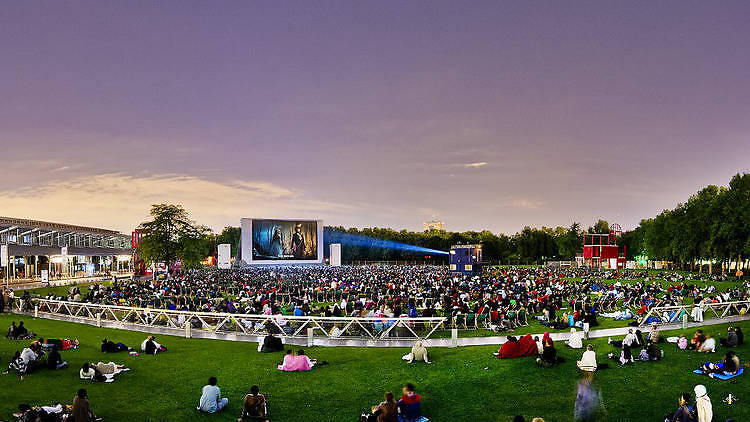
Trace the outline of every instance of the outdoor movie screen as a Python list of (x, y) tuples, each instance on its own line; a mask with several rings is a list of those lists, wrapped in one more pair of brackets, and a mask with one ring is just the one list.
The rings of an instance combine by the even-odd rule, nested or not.
[[(322, 248), (322, 234), (323, 226), (322, 221), (317, 220), (257, 219), (242, 219), (243, 260), (249, 263), (320, 263), (323, 257)], [(245, 247), (249, 242), (250, 248)]]

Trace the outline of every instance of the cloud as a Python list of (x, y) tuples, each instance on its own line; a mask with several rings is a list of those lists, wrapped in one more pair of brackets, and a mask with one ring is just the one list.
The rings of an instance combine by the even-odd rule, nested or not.
[(510, 202), (513, 207), (520, 208), (530, 210), (534, 210), (542, 208), (547, 202), (527, 199), (515, 199)]
[(241, 217), (313, 218), (353, 213), (362, 210), (363, 206), (355, 204), (341, 204), (310, 197), (305, 192), (262, 181), (235, 180), (226, 182), (215, 181), (188, 175), (170, 174), (138, 176), (113, 173), (50, 181), (41, 184), (8, 190), (0, 190), (0, 201), (3, 216), (27, 218), (116, 229), (128, 233), (146, 218), (151, 204), (168, 203), (181, 204), (197, 222), (218, 230), (227, 225), (238, 225)]
[(470, 163), (464, 164), (464, 167), (469, 168), (479, 168), (488, 165), (488, 163), (486, 162), (472, 162), (474, 163)]

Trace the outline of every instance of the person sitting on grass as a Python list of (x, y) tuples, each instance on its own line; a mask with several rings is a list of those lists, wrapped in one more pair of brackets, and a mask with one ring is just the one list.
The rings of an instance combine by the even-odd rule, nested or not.
[(211, 376), (208, 381), (208, 384), (203, 387), (199, 405), (196, 410), (208, 413), (215, 413), (225, 408), (228, 403), (228, 398), (221, 398), (220, 390), (218, 386), (216, 377)]
[(316, 361), (311, 359), (306, 356), (304, 351), (300, 349), (295, 357), (291, 350), (288, 350), (281, 365), (277, 366), (279, 370), (288, 372), (303, 371), (310, 371), (314, 365), (315, 365)]
[(11, 325), (8, 329), (5, 337), (11, 339), (15, 339), (15, 334), (17, 329), (16, 322), (12, 320)]
[(9, 327), (8, 333), (5, 337), (15, 340), (28, 339), (32, 339), (37, 336), (33, 332), (29, 332), (25, 326), (23, 321), (19, 321), (19, 323), (16, 327), (15, 322), (12, 322), (11, 327)]
[(712, 404), (710, 399), (707, 394), (707, 391), (705, 386), (699, 384), (694, 387), (696, 405), (695, 403), (695, 411), (697, 418), (697, 422), (711, 422), (713, 418)]
[(634, 359), (632, 355), (631, 349), (628, 345), (624, 344), (622, 346), (621, 353), (618, 355), (609, 352), (608, 357), (613, 360), (618, 361), (623, 365), (625, 365), (628, 363), (633, 363)]
[(593, 345), (588, 344), (585, 352), (584, 352), (580, 361), (577, 361), (577, 366), (581, 371), (588, 372), (596, 372), (598, 365), (597, 367), (596, 355), (594, 351)]
[(688, 341), (684, 334), (681, 334), (679, 340), (678, 338), (677, 344), (679, 349), (684, 350), (688, 348)]
[(421, 418), (421, 396), (415, 392), (414, 384), (408, 383), (403, 386), (403, 394), (401, 398), (397, 403), (398, 411), (399, 412), (398, 417), (399, 422), (418, 422)]
[(615, 347), (620, 348), (624, 347), (622, 345), (626, 345), (631, 348), (632, 348), (641, 344), (638, 339), (638, 336), (634, 333), (632, 328), (627, 330), (628, 332), (625, 337), (622, 341), (614, 341), (610, 338), (608, 338), (608, 343)]
[(711, 353), (715, 352), (715, 348), (716, 344), (715, 339), (713, 339), (710, 335), (706, 335), (705, 339), (697, 349), (698, 352), (703, 353)]
[(412, 363), (415, 361), (419, 362), (422, 361), (428, 364), (433, 363), (429, 361), (427, 349), (423, 346), (421, 341), (417, 341), (412, 348), (407, 361), (408, 363)]
[(647, 337), (647, 340), (653, 343), (660, 343), (662, 340), (661, 336), (659, 332), (658, 325), (656, 322), (652, 322), (651, 329)]
[(744, 341), (744, 335), (740, 327), (735, 327), (734, 330), (738, 338), (738, 346), (739, 346), (743, 345)]
[(370, 415), (362, 415), (361, 422), (398, 422), (398, 405), (395, 400), (394, 394), (391, 392), (386, 392), (384, 396), (385, 400), (376, 406), (373, 406)]
[(250, 390), (250, 393), (245, 396), (243, 400), (243, 408), (241, 417), (237, 419), (237, 422), (253, 421), (260, 420), (265, 422), (269, 422), (266, 395), (260, 394), (258, 385), (253, 385)]
[(683, 393), (678, 400), (679, 407), (673, 416), (671, 421), (678, 422), (695, 422), (695, 411), (693, 405), (691, 404), (692, 398), (689, 393)]
[(536, 363), (540, 366), (547, 367), (551, 367), (556, 365), (563, 360), (557, 356), (557, 352), (554, 346), (554, 342), (548, 337), (548, 333), (545, 334), (545, 338), (550, 340), (542, 340), (543, 348), (541, 356), (536, 359)]
[(101, 351), (103, 353), (115, 353), (123, 351), (129, 351), (133, 349), (120, 342), (115, 343), (105, 338), (102, 340)]
[(695, 333), (693, 337), (690, 342), (689, 349), (694, 350), (699, 350), (706, 338), (706, 337), (703, 332), (703, 331), (699, 329)]
[(582, 333), (575, 330), (577, 329), (571, 327), (570, 331), (571, 333), (569, 338), (566, 342), (566, 345), (570, 347), (575, 349), (579, 349), (583, 347), (582, 340)]
[(14, 355), (9, 364), (8, 369), (3, 372), (3, 374), (7, 374), (11, 371), (15, 371), (19, 374), (20, 381), (23, 381), (27, 369), (25, 361), (21, 357), (21, 351), (16, 351)]
[(283, 345), (282, 340), (274, 335), (273, 333), (269, 333), (269, 335), (264, 338), (260, 351), (264, 353), (269, 353), (278, 352), (283, 350)]
[(736, 333), (734, 328), (730, 326), (728, 329), (727, 338), (725, 339), (720, 339), (720, 344), (724, 347), (734, 347), (738, 346), (739, 342), (738, 337)]
[(47, 356), (47, 368), (51, 370), (56, 370), (60, 369), (67, 368), (67, 362), (63, 361), (61, 355), (57, 349), (54, 346)]
[(76, 396), (74, 397), (72, 407), (70, 418), (68, 420), (76, 422), (94, 422), (99, 420), (91, 410), (89, 401), (86, 389), (79, 389)]
[(721, 363), (714, 363), (708, 362), (701, 366), (703, 373), (713, 378), (715, 374), (735, 375), (740, 368), (740, 361), (737, 355), (732, 351), (727, 351)]
[(20, 356), (24, 363), (26, 367), (26, 371), (27, 373), (43, 364), (43, 359), (44, 354), (41, 350), (41, 346), (35, 342), (28, 347), (22, 350)]
[(150, 335), (142, 342), (141, 346), (141, 350), (147, 354), (155, 355), (158, 352), (163, 352), (167, 351), (166, 347), (165, 347), (160, 344), (155, 340), (155, 336)]

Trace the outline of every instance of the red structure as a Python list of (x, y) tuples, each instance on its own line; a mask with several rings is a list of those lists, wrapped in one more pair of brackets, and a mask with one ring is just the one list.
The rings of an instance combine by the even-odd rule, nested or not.
[(583, 254), (579, 256), (577, 260), (579, 265), (587, 266), (593, 268), (625, 269), (626, 265), (626, 246), (621, 253), (617, 243), (618, 239), (622, 234), (622, 230), (619, 224), (614, 223), (610, 227), (610, 232), (607, 234), (596, 234), (584, 233), (583, 248)]

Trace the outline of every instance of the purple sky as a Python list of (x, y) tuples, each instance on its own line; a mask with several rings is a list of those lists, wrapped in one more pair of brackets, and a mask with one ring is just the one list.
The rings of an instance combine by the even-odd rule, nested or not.
[(195, 219), (214, 228), (238, 224), (241, 217), (322, 217), (327, 224), (421, 229), (421, 222), (434, 217), (445, 221), (449, 230), (482, 229), (512, 233), (526, 226), (567, 225), (574, 220), (589, 226), (599, 217), (629, 227), (674, 205), (707, 184), (726, 184), (733, 173), (750, 170), (750, 1), (439, 2), (433, 1), (286, 1), (200, 2), (6, 1), (0, 13), (0, 177), (0, 215), (38, 218), (130, 230), (144, 219), (149, 204), (166, 201), (185, 204)]

